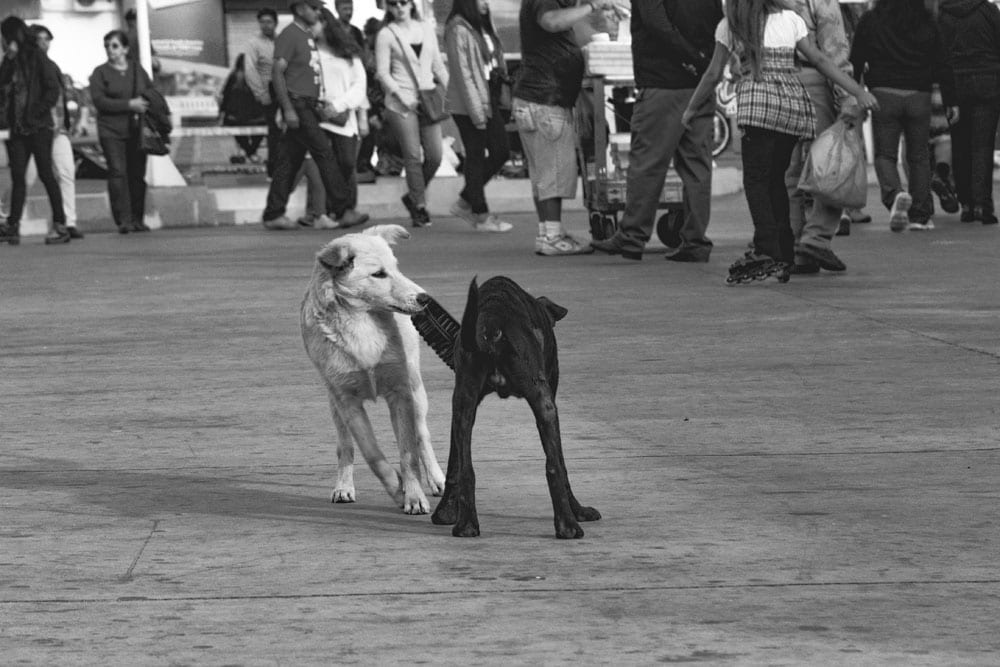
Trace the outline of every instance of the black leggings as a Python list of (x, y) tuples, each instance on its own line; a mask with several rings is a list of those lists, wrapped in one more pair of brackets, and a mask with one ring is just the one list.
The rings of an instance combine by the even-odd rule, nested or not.
[(58, 226), (65, 225), (66, 221), (61, 191), (53, 169), (52, 154), (52, 146), (54, 133), (52, 129), (43, 129), (27, 135), (12, 134), (6, 143), (12, 183), (10, 209), (8, 223), (13, 227), (19, 226), (25, 204), (27, 191), (26, 174), (30, 158), (34, 156), (39, 178), (43, 184), (51, 206), (53, 223)]
[(788, 192), (785, 183), (785, 174), (788, 169), (793, 151), (799, 140), (796, 136), (762, 128), (746, 126), (744, 130), (742, 146), (743, 178), (744, 189), (754, 228), (754, 246), (756, 251), (779, 261), (792, 262), (794, 258), (794, 236), (790, 225)]

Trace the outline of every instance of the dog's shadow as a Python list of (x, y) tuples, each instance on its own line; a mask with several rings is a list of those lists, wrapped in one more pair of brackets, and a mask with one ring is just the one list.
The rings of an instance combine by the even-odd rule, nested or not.
[[(282, 466), (280, 471), (271, 472), (254, 469), (218, 469), (217, 475), (183, 471), (85, 469), (75, 468), (76, 462), (58, 459), (36, 459), (29, 470), (0, 470), (0, 488), (33, 492), (51, 492), (71, 494), (73, 504), (102, 507), (121, 517), (151, 519), (188, 514), (196, 514), (243, 519), (277, 520), (360, 528), (373, 531), (429, 533), (437, 532), (425, 517), (404, 515), (379, 488), (359, 490), (374, 499), (371, 503), (332, 504), (329, 499), (329, 488), (322, 485), (326, 480), (332, 485), (333, 473), (325, 476), (312, 468), (306, 473)], [(300, 493), (268, 489), (276, 487), (300, 489)], [(299, 479), (307, 474), (308, 483)]]

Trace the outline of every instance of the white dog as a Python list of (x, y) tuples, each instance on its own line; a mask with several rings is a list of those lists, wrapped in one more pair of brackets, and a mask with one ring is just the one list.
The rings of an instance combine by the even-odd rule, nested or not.
[[(353, 475), (355, 441), (368, 464), (397, 504), (408, 514), (425, 514), (431, 510), (420, 483), (421, 462), (433, 495), (442, 495), (445, 478), (436, 460), (426, 424), (427, 400), (419, 369), (419, 337), (409, 316), (420, 311), (428, 297), (422, 289), (400, 272), (390, 244), (411, 235), (399, 225), (381, 225), (334, 239), (320, 251), (301, 308), (301, 327), (306, 350), (326, 384), (332, 416), (339, 437), (337, 481), (331, 496), (331, 502), (355, 502), (356, 496)], [(378, 445), (363, 402), (385, 396), (400, 452), (400, 473), (387, 462)]]

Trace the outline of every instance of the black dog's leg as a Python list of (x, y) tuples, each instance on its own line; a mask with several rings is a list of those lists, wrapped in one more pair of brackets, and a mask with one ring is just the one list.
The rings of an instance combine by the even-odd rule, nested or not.
[(580, 538), (584, 536), (584, 532), (577, 522), (576, 513), (571, 505), (568, 478), (562, 453), (561, 439), (557, 409), (548, 384), (541, 381), (536, 387), (536, 391), (526, 397), (533, 412), (546, 458), (546, 477), (553, 506), (556, 537), (561, 539)]
[(445, 492), (432, 517), (432, 523), (439, 525), (455, 524), (452, 535), (460, 537), (474, 537), (480, 534), (475, 503), (475, 478), (471, 458), (471, 436), (485, 379), (485, 371), (478, 368), (476, 363), (459, 363), (452, 403), (453, 407), (450, 448), (446, 476)]

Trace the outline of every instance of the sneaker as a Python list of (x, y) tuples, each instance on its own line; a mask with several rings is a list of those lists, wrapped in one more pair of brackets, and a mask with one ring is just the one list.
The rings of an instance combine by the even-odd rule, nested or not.
[(340, 228), (342, 225), (324, 213), (315, 219), (313, 223), (313, 229), (322, 229), (327, 230)]
[(84, 238), (83, 232), (79, 230), (76, 226), (68, 226), (67, 229), (71, 239), (80, 240)]
[(993, 225), (998, 224), (998, 217), (991, 211), (987, 211), (981, 207), (976, 207), (972, 209), (974, 219), (979, 221), (984, 225)]
[(872, 222), (872, 217), (861, 209), (851, 208), (853, 209), (845, 209), (844, 213), (850, 220), (850, 222), (864, 224)]
[[(590, 244), (592, 249), (610, 255), (621, 255), (623, 258), (636, 261), (642, 260), (642, 251), (638, 251), (625, 249), (619, 236), (615, 235), (603, 240), (592, 240)], [(537, 253), (538, 241), (536, 238), (536, 251)]]
[(851, 228), (852, 218), (846, 213), (844, 213), (839, 220), (838, 228), (835, 234), (837, 236), (849, 236), (851, 232)]
[(906, 229), (909, 222), (907, 214), (912, 204), (912, 198), (910, 194), (906, 192), (900, 192), (895, 196), (890, 213), (890, 229), (895, 232), (901, 232)]
[(432, 223), (429, 214), (425, 206), (418, 206), (413, 200), (408, 193), (402, 196), (401, 200), (410, 215), (412, 226), (416, 228), (432, 226)]
[(669, 261), (685, 263), (707, 263), (709, 260), (709, 254), (705, 252), (699, 252), (689, 248), (681, 248), (673, 252), (665, 255), (665, 259)]
[(310, 228), (314, 226), (316, 220), (316, 216), (310, 215), (306, 215), (297, 219), (296, 223), (299, 227)]
[(71, 242), (71, 235), (66, 227), (54, 227), (52, 231), (48, 233), (44, 239), (44, 244), (46, 245), (63, 244)]
[(789, 269), (789, 273), (793, 275), (812, 275), (820, 272), (820, 266), (815, 262), (808, 259), (796, 256), (796, 260)]
[(353, 209), (349, 209), (338, 217), (335, 224), (341, 228), (346, 228), (361, 225), (367, 222), (371, 217), (367, 214), (359, 213)]
[(930, 185), (934, 193), (938, 196), (940, 204), (943, 210), (948, 213), (956, 213), (959, 209), (959, 203), (952, 185), (936, 174), (932, 176)]
[(816, 263), (819, 267), (828, 271), (839, 272), (846, 270), (846, 265), (828, 248), (802, 245), (797, 248), (796, 253), (802, 257)]
[(459, 197), (451, 206), (449, 212), (452, 216), (457, 217), (463, 220), (474, 227), (481, 221), (472, 210), (471, 207), (463, 198)]
[(288, 216), (283, 215), (269, 220), (263, 220), (262, 223), (263, 227), (268, 230), (294, 230), (299, 228), (298, 222), (292, 221)]
[(14, 228), (8, 224), (2, 224), (0, 227), (0, 244), (5, 243), (12, 245), (19, 245), (20, 239), (19, 229)]
[(490, 213), (485, 215), (483, 218), (474, 224), (475, 231), (484, 232), (503, 233), (508, 232), (514, 227), (511, 223), (501, 220), (494, 214)]
[(975, 214), (972, 208), (968, 206), (963, 205), (961, 208), (960, 222), (967, 223), (975, 222), (976, 220)]
[(582, 243), (568, 234), (564, 233), (562, 235), (553, 237), (547, 236), (538, 236), (535, 240), (535, 253), (544, 256), (573, 255), (588, 254), (594, 252), (594, 248), (589, 244)]
[(929, 219), (924, 222), (912, 222), (908, 223), (907, 230), (912, 231), (927, 231), (935, 229), (935, 226), (933, 220)]

